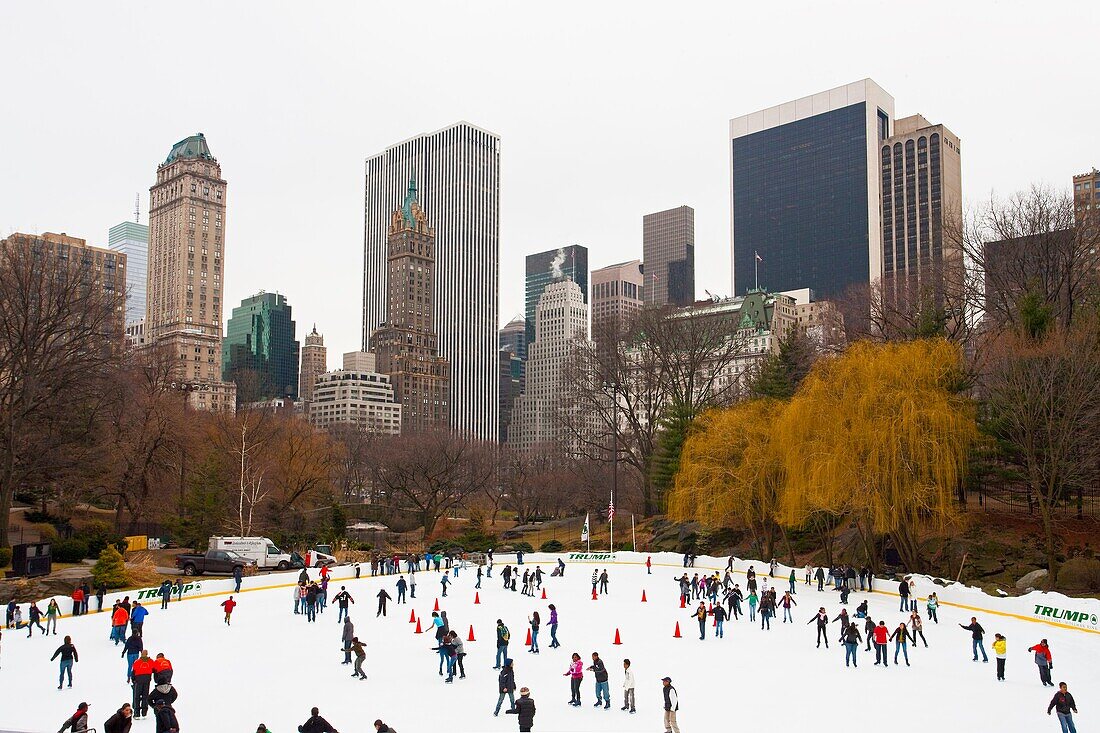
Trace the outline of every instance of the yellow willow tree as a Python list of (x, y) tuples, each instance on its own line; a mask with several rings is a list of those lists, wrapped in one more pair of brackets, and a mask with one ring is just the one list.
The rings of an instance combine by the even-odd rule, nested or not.
[(850, 518), (857, 529), (872, 566), (877, 564), (876, 537), (888, 536), (909, 571), (924, 569), (919, 539), (923, 529), (942, 530), (958, 520), (954, 495), (965, 474), (968, 453), (977, 436), (974, 411), (970, 402), (957, 391), (962, 379), (962, 356), (958, 347), (939, 338), (898, 343), (858, 342), (836, 359), (819, 362), (781, 415), (774, 439), (784, 447), (785, 490), (782, 494), (780, 520), (789, 526), (801, 524), (817, 512)]
[(769, 558), (773, 556), (776, 540), (783, 530), (776, 521), (784, 484), (784, 457), (781, 447), (773, 439), (776, 422), (784, 407), (782, 401), (759, 399), (738, 404), (731, 408), (708, 411), (698, 419), (683, 447), (680, 465), (668, 503), (668, 514), (676, 521), (699, 521), (708, 526), (727, 526), (738, 521), (748, 527), (758, 548)]

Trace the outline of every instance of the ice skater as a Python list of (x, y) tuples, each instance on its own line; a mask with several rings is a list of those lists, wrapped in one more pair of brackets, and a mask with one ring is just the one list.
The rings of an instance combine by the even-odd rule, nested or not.
[(228, 599), (220, 604), (224, 611), (224, 622), (227, 626), (231, 624), (231, 616), (234, 609), (238, 604), (234, 600), (232, 594)]

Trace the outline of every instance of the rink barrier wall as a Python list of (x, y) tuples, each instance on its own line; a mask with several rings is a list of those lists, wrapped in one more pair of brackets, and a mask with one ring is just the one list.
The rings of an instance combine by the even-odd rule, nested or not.
[[(1034, 592), (1018, 597), (993, 598), (980, 589), (947, 581), (948, 585), (938, 585), (930, 576), (912, 575), (918, 586), (917, 600), (923, 604), (931, 592), (937, 592), (940, 605), (1036, 623), (1058, 628), (1100, 635), (1096, 620), (1100, 613), (1100, 600), (1089, 598), (1071, 598), (1058, 593)], [(653, 567), (672, 568), (694, 572), (701, 569), (724, 573), (726, 565), (697, 564), (687, 568), (680, 562), (667, 562), (668, 557), (683, 557), (675, 553), (570, 553), (554, 554), (526, 553), (524, 565), (537, 564), (555, 565), (559, 556), (570, 565), (631, 565), (644, 566), (647, 557), (661, 559), (650, 562)], [(233, 592), (234, 579), (220, 576), (204, 580), (197, 579), (205, 576), (190, 576), (190, 584), (210, 586), (217, 585), (217, 590), (204, 593), (200, 587), (176, 600), (174, 593), (172, 604), (184, 601), (227, 596), (266, 590), (288, 589), (296, 587), (299, 569), (243, 578), (241, 592)], [(966, 603), (949, 597), (961, 591), (993, 601), (1011, 602), (1015, 605), (1063, 609), (1070, 606), (1089, 609), (1081, 613), (1092, 619), (1092, 627), (1070, 624), (1009, 610), (1002, 610)], [(140, 601), (152, 610), (159, 610), (160, 596), (155, 594), (157, 587), (113, 591), (105, 597), (103, 614), (109, 612), (108, 603), (124, 596)], [(745, 575), (749, 567), (761, 566), (758, 578), (768, 577), (768, 562), (735, 559), (734, 574)], [(55, 596), (37, 601), (43, 613), (51, 598), (56, 599), (61, 609), (71, 608), (72, 599), (68, 596)], [(791, 566), (779, 565), (781, 576), (773, 578), (775, 587), (781, 588), (788, 582)], [(343, 576), (334, 571), (330, 576), (330, 586), (356, 579), (353, 573)], [(257, 585), (256, 582), (276, 578), (292, 578), (292, 582)], [(361, 574), (360, 581), (382, 578), (391, 578), (393, 574), (371, 576), (367, 565), (367, 574)], [(869, 592), (885, 596), (900, 597), (896, 591), (876, 589)], [(803, 568), (794, 568), (799, 585), (803, 585)], [(893, 579), (875, 578), (877, 584), (898, 583)], [(350, 570), (351, 566), (334, 566), (339, 570)], [(63, 612), (58, 618), (69, 618), (72, 614)], [(1036, 595), (1043, 597), (1041, 603), (1034, 603)], [(471, 565), (466, 572), (474, 572), (477, 566)], [(501, 554), (514, 559), (514, 553)], [(638, 559), (622, 559), (631, 555)], [(427, 583), (418, 583), (418, 587), (425, 587)], [(91, 609), (88, 615), (97, 615)]]

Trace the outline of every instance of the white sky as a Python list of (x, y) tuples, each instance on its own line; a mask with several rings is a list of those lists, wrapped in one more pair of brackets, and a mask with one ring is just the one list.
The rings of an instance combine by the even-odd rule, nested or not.
[(226, 308), (261, 289), (287, 294), (302, 338), (314, 321), (325, 335), (331, 364), (360, 345), (364, 158), (395, 142), (464, 119), (502, 136), (501, 323), (523, 310), (523, 257), (530, 253), (575, 242), (589, 247), (591, 269), (640, 256), (642, 214), (687, 203), (696, 209), (696, 291), (729, 292), (728, 119), (868, 76), (894, 95), (898, 117), (919, 112), (962, 138), (964, 195), (970, 203), (1042, 182), (1068, 189), (1072, 175), (1100, 164), (1100, 13), (1097, 2), (630, 2), (234, 2), (1, 2), (0, 23), (0, 233), (62, 231), (105, 246), (109, 226), (131, 218), (135, 193), (141, 192), (143, 224), (156, 168), (176, 140), (202, 130), (228, 181)]

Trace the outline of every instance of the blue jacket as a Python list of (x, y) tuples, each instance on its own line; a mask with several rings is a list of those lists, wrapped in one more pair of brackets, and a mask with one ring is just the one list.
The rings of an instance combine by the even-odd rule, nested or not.
[(145, 606), (139, 606), (132, 611), (131, 616), (131, 621), (137, 623), (142, 624), (145, 618), (149, 613)]

